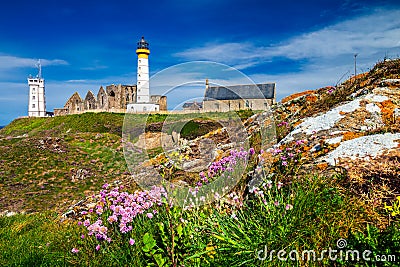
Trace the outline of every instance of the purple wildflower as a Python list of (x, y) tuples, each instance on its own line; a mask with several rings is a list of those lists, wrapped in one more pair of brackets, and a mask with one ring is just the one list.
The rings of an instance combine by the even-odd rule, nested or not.
[(254, 148), (250, 148), (249, 151), (249, 152), (250, 155), (254, 155), (255, 153), (255, 152)]

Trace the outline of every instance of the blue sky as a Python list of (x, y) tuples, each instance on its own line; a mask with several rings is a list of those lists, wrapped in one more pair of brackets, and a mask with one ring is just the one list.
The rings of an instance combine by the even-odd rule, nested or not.
[[(354, 73), (354, 53), (358, 53), (358, 72), (366, 71), (385, 56), (398, 57), (400, 53), (400, 1), (289, 1), (217, 0), (192, 1), (188, 0), (154, 1), (23, 1), (16, 0), (2, 2), (2, 14), (0, 18), (0, 125), (5, 125), (18, 116), (27, 116), (28, 88), (26, 79), (29, 74), (36, 75), (35, 63), (40, 57), (43, 67), (43, 75), (46, 80), (47, 110), (63, 106), (68, 97), (77, 90), (83, 98), (89, 89), (96, 93), (102, 84), (136, 84), (136, 43), (143, 34), (150, 44), (150, 69), (151, 75), (177, 64), (194, 61), (211, 61), (234, 67), (256, 82), (276, 82), (278, 99), (295, 92), (336, 84), (341, 77), (347, 78)], [(207, 78), (216, 83), (239, 83), (240, 79), (220, 75), (213, 80), (201, 71), (186, 71), (184, 64), (169, 70), (167, 80), (174, 85), (187, 81), (201, 81)], [(202, 96), (203, 90), (187, 87), (168, 97), (169, 108), (174, 108), (184, 100)], [(151, 88), (153, 94), (162, 93), (156, 86)]]

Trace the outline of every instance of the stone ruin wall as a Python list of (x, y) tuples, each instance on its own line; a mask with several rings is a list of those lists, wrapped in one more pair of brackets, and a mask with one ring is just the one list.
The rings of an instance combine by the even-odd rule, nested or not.
[[(96, 96), (89, 90), (84, 99), (76, 92), (69, 98), (63, 108), (58, 108), (54, 109), (54, 115), (56, 116), (72, 114), (78, 114), (86, 112), (112, 112), (125, 113), (127, 104), (132, 103), (137, 103), (137, 85), (115, 85), (113, 84), (105, 87), (105, 89), (101, 86)], [(159, 95), (150, 95), (150, 101), (160, 105), (160, 111), (167, 111), (167, 97)]]

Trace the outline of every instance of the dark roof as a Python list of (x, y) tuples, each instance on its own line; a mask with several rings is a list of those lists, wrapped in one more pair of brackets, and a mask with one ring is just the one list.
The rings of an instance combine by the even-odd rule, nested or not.
[(206, 91), (204, 100), (226, 100), (249, 99), (273, 99), (275, 96), (275, 83), (269, 83), (265, 84), (255, 84), (245, 85), (223, 86), (210, 86)]
[(200, 102), (186, 102), (183, 104), (183, 108), (188, 108), (195, 107), (202, 108), (202, 103)]

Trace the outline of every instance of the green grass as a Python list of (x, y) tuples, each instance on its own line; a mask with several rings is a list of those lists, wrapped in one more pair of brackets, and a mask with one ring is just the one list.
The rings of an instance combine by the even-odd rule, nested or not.
[(44, 214), (17, 215), (10, 217), (0, 217), (0, 266), (67, 266), (71, 256), (69, 252), (71, 245), (79, 241), (78, 228), (68, 224), (62, 224), (58, 222), (57, 214), (43, 213)]
[[(332, 181), (321, 176), (314, 176), (302, 182), (298, 181), (278, 189), (274, 186), (270, 189), (265, 189), (263, 198), (250, 194), (243, 207), (235, 210), (236, 219), (231, 216), (233, 207), (222, 201), (219, 206), (207, 206), (186, 210), (176, 207), (171, 208), (166, 206), (158, 207), (159, 213), (150, 219), (143, 215), (135, 218), (132, 231), (127, 234), (120, 234), (116, 228), (111, 228), (112, 243), (97, 241), (88, 235), (84, 227), (68, 223), (61, 223), (56, 214), (46, 213), (5, 217), (0, 217), (0, 265), (5, 266), (89, 266), (158, 266), (157, 263), (164, 262), (164, 266), (183, 266), (289, 266), (329, 266), (355, 266), (357, 262), (328, 261), (327, 256), (324, 261), (316, 262), (299, 261), (295, 262), (278, 260), (276, 252), (280, 250), (295, 251), (315, 250), (319, 254), (323, 249), (336, 248), (336, 241), (340, 238), (347, 238), (349, 248), (361, 250), (370, 249), (376, 254), (391, 254), (399, 256), (399, 220), (394, 221), (386, 230), (380, 230), (371, 226), (374, 222), (360, 206), (354, 205), (354, 199), (338, 187)], [(258, 259), (257, 254), (266, 248), (269, 252), (265, 260)], [(293, 209), (284, 210), (287, 203), (293, 204)], [(79, 253), (75, 254), (71, 253), (71, 248), (79, 248)], [(129, 245), (129, 237), (136, 241), (133, 246)], [(270, 262), (269, 254), (272, 250), (276, 251)], [(94, 250), (97, 244), (102, 244), (99, 251)], [(372, 261), (368, 266), (381, 266)], [(278, 208), (274, 204), (275, 200), (280, 202)], [(359, 262), (363, 267), (366, 262)], [(80, 238), (84, 233), (85, 239)]]

